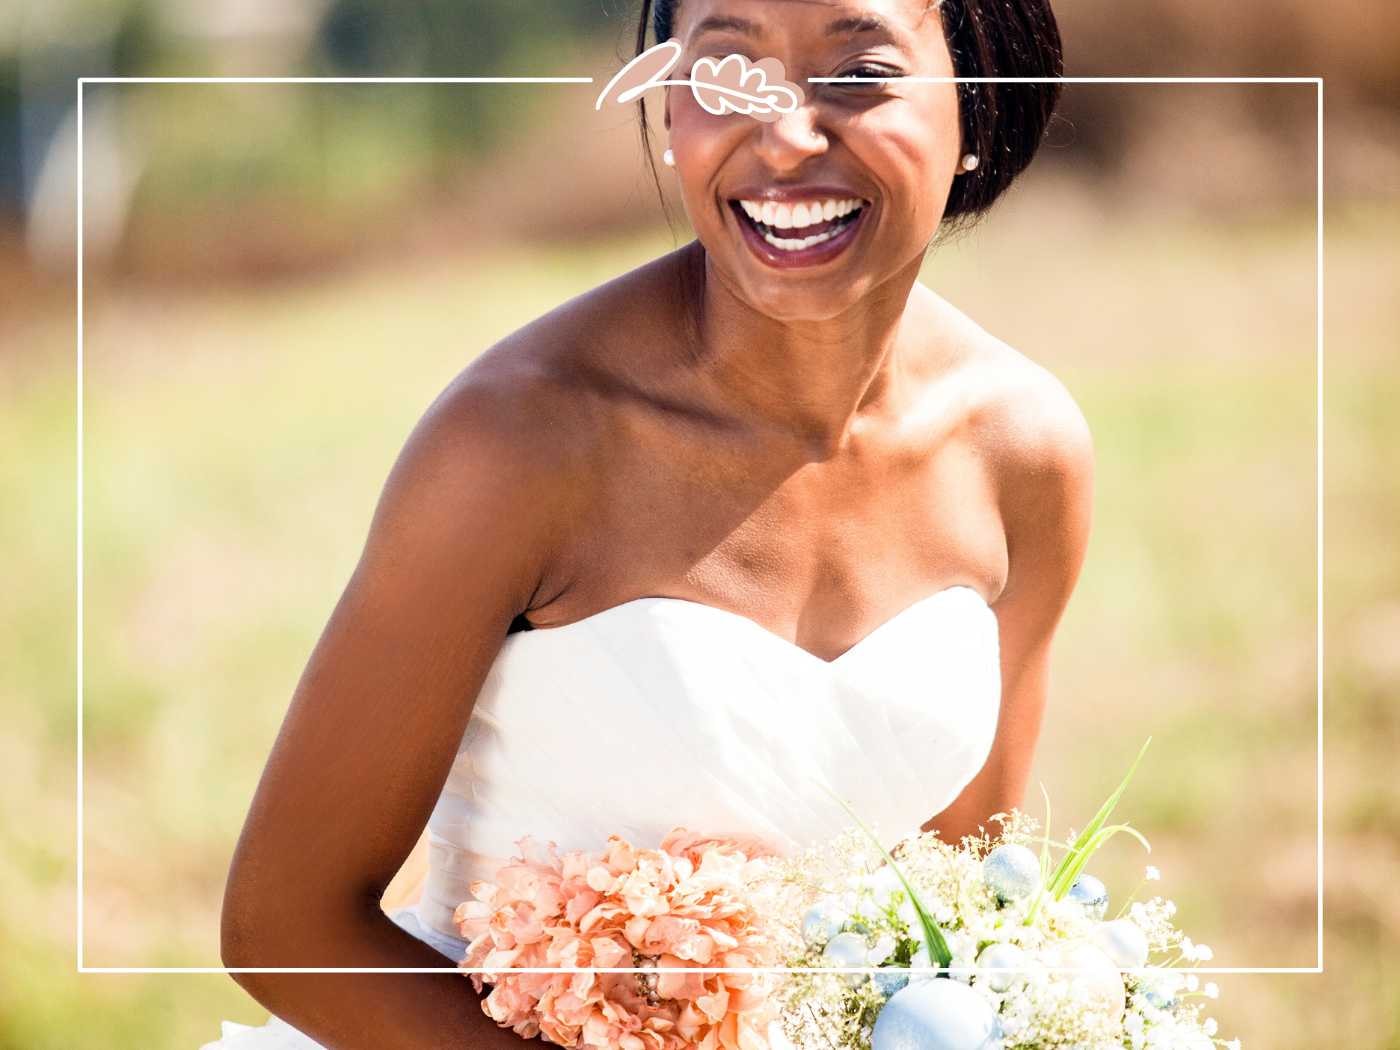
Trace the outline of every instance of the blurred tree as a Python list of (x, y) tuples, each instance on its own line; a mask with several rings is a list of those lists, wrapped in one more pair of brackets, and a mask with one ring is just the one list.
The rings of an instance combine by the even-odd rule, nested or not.
[(0, 222), (4, 221), (4, 212), (20, 210), (22, 178), (20, 163), (20, 107), (18, 58), (17, 54), (0, 54)]
[[(533, 0), (527, 5), (514, 0), (410, 0), (334, 0), (322, 21), (311, 62), (322, 75), (443, 76), (586, 75), (590, 71), (569, 66), (579, 41), (617, 23), (603, 3), (581, 4), (573, 0)], [(472, 91), (469, 103), (460, 91), (446, 85), (431, 91), (428, 130), (437, 167), (444, 176), (455, 170), (453, 159), (464, 153), (480, 156), (498, 141), (504, 130), (523, 122), (523, 110), (533, 106), (538, 96), (504, 84), (498, 88)]]

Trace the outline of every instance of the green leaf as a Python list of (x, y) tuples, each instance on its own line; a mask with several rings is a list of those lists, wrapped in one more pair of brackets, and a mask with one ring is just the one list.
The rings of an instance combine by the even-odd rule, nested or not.
[(1135, 829), (1126, 824), (1106, 826), (1098, 831), (1070, 866), (1065, 875), (1066, 881), (1063, 890), (1057, 894), (1056, 899), (1062, 899), (1095, 852), (1118, 832), (1126, 832), (1138, 840), (1150, 854), (1150, 843)]
[(862, 821), (845, 800), (841, 798), (825, 784), (818, 780), (818, 785), (840, 805), (864, 833), (870, 838), (902, 883), (919, 918), (930, 953), (940, 968), (951, 965), (952, 955), (939, 927), (922, 904), (914, 890), (890, 854), (883, 846), (870, 828)]
[(1148, 737), (1128, 771), (1115, 790), (1100, 808), (1091, 822), (1081, 833), (1050, 879), (1050, 889), (1056, 900), (1062, 899), (1073, 881), (1102, 840), (1090, 847), (1124, 792), (1152, 739)]

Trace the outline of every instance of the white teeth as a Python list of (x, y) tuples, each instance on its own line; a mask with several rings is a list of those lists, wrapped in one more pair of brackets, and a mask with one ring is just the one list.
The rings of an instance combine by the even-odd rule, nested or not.
[(756, 222), (782, 229), (799, 229), (846, 215), (860, 208), (863, 202), (857, 198), (806, 201), (795, 205), (770, 201), (758, 201), (742, 200), (738, 202), (746, 214)]
[(762, 234), (763, 238), (772, 245), (782, 250), (793, 251), (804, 249), (824, 242), (840, 231), (827, 230), (813, 236), (799, 239), (785, 238), (780, 238), (770, 233)]
[(783, 251), (798, 251), (820, 244), (841, 232), (850, 223), (843, 223), (838, 227), (825, 230), (807, 238), (778, 237), (773, 229), (798, 229), (850, 215), (861, 208), (865, 202), (857, 198), (800, 202), (795, 205), (770, 201), (761, 202), (741, 199), (737, 201), (744, 213), (754, 222), (769, 228), (757, 231), (767, 243)]

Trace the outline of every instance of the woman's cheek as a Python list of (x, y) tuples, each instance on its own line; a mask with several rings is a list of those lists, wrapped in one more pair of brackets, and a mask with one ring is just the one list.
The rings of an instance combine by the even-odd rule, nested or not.
[(906, 200), (893, 202), (896, 210), (910, 217), (911, 231), (931, 235), (941, 218), (944, 206), (952, 188), (952, 179), (960, 156), (957, 125), (953, 124), (950, 130), (935, 124), (926, 124), (915, 133), (907, 128), (893, 129), (883, 137), (881, 148), (876, 151), (881, 159), (880, 180), (896, 190)]
[(704, 197), (715, 186), (718, 173), (737, 145), (743, 129), (732, 126), (729, 117), (718, 117), (704, 112), (692, 101), (693, 113), (678, 107), (673, 110), (669, 143), (675, 158), (674, 176), (679, 179), (682, 196), (699, 207), (704, 207)]

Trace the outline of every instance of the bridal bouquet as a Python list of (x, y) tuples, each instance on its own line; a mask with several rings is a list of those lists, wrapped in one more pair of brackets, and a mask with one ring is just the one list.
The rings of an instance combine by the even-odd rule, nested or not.
[[(994, 815), (1000, 834), (965, 837), (956, 848), (925, 832), (906, 837), (889, 852), (849, 808), (854, 825), (831, 840), (786, 857), (756, 839), (706, 837), (675, 827), (655, 849), (640, 849), (613, 835), (602, 852), (540, 853), (528, 836), (517, 841), (521, 853), (490, 882), (475, 880), (453, 918), (470, 945), (460, 965), (487, 971), (471, 975), (477, 991), (492, 983), (482, 1008), (503, 1027), (578, 1050), (1214, 1050), (1239, 1050), (1239, 1040), (1222, 1042), (1201, 1000), (1217, 998), (1218, 989), (1183, 967), (1212, 957), (1172, 925), (1175, 906), (1168, 899), (1126, 900), (1110, 920), (1105, 886), (1083, 869), (1099, 847), (1120, 832), (1148, 842), (1129, 825), (1107, 823), (1136, 763), (1082, 833), (1066, 844), (1053, 843), (1032, 818), (1016, 810)], [(564, 967), (625, 968), (628, 972), (567, 972)], [(1052, 868), (1051, 844), (1065, 852)], [(1143, 882), (1160, 876), (1148, 866)]]
[[(1047, 835), (1037, 836), (1035, 819), (1018, 811), (994, 815), (1001, 834), (965, 837), (957, 848), (926, 832), (907, 837), (887, 853), (853, 813), (857, 827), (785, 861), (773, 876), (795, 890), (803, 908), (774, 915), (785, 965), (797, 969), (774, 993), (784, 1040), (805, 1050), (1210, 1050), (1217, 1045), (1238, 1050), (1241, 1042), (1216, 1040), (1217, 1023), (1203, 1014), (1203, 999), (1215, 999), (1219, 989), (1180, 964), (1210, 960), (1212, 953), (1173, 927), (1174, 903), (1157, 896), (1141, 903), (1129, 896), (1113, 918), (1105, 918), (1110, 898), (1102, 882), (1083, 870), (1095, 851), (1118, 832), (1150, 845), (1127, 824), (1106, 823), (1132, 775), (1132, 769), (1052, 869)], [(1143, 882), (1160, 878), (1158, 869), (1148, 866)]]
[[(552, 841), (545, 857), (528, 836), (517, 841), (521, 855), (500, 869), (493, 883), (476, 879), (469, 888), (474, 897), (455, 908), (454, 921), (470, 945), (460, 966), (488, 969), (470, 976), (478, 993), (488, 981), (494, 986), (481, 1003), (488, 1016), (519, 1034), (582, 1050), (764, 1050), (775, 1007), (775, 974), (704, 972), (702, 968), (780, 967), (770, 919), (781, 911), (763, 890), (775, 853), (758, 839), (705, 837), (677, 827), (654, 849), (639, 849), (614, 834), (602, 852), (570, 851), (559, 857)], [(549, 972), (560, 967), (626, 967), (629, 973)], [(545, 972), (517, 972), (529, 966)], [(668, 972), (644, 972), (661, 966)]]

